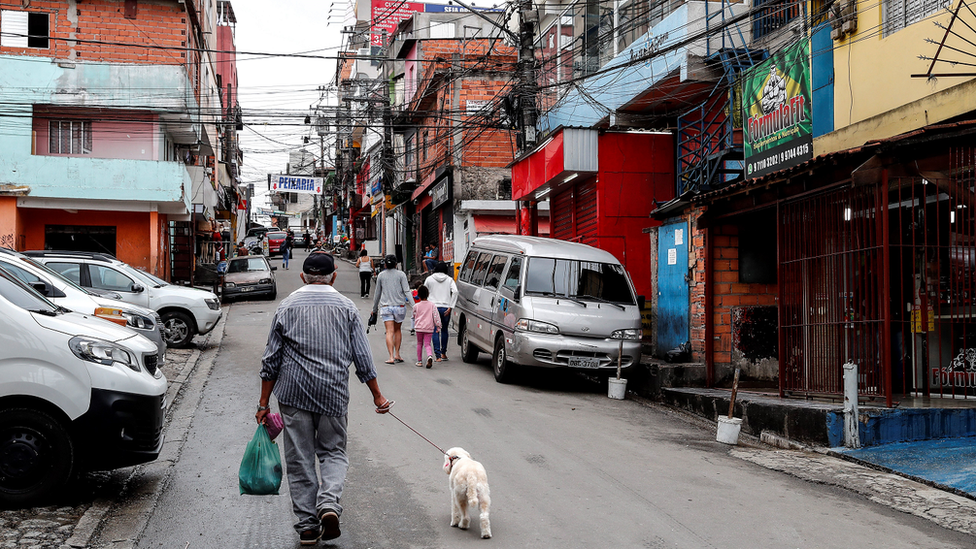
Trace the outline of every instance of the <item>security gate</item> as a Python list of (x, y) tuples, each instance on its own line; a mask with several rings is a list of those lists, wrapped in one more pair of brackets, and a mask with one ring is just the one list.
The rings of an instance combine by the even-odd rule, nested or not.
[(948, 177), (929, 179), (921, 176), (893, 178), (867, 185), (851, 186), (779, 205), (780, 383), (782, 394), (841, 395), (843, 364), (848, 361), (858, 364), (860, 395), (886, 397), (889, 406), (894, 394), (976, 399), (976, 148), (961, 147), (950, 150)]

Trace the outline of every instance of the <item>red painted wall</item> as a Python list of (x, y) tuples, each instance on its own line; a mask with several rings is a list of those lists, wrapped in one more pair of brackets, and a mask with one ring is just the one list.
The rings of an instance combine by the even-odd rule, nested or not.
[(674, 153), (672, 136), (668, 134), (606, 133), (599, 136), (599, 171), (597, 183), (597, 246), (611, 253), (618, 258), (630, 274), (638, 294), (650, 296), (653, 289), (651, 285), (651, 253), (649, 239), (642, 229), (661, 225), (648, 216), (658, 202), (665, 202), (674, 198)]

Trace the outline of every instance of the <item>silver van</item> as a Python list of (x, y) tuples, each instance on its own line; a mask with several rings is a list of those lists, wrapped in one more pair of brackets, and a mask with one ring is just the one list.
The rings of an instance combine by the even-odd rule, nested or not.
[(628, 274), (613, 254), (587, 245), (546, 238), (508, 235), (479, 237), (472, 244), (461, 268), (458, 281), (459, 297), (451, 326), (457, 330), (463, 361), (474, 362), (480, 352), (491, 352), (495, 379), (500, 382), (509, 382), (516, 367), (568, 368), (608, 372), (616, 370), (622, 341), (622, 368), (627, 369), (640, 362), (642, 333), (639, 301)]

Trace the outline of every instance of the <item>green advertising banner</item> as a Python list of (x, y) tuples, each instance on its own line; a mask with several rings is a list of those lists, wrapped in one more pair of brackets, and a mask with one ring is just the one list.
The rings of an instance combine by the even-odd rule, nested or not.
[(804, 162), (813, 158), (812, 135), (810, 57), (810, 40), (805, 40), (778, 52), (743, 74), (742, 93), (745, 175), (747, 179), (760, 177)]

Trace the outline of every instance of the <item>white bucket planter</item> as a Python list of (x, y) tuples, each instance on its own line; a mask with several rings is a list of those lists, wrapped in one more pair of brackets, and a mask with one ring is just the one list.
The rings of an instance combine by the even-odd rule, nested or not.
[(608, 378), (608, 397), (612, 399), (623, 400), (625, 398), (627, 379)]
[(718, 418), (718, 426), (716, 440), (723, 443), (733, 445), (737, 444), (738, 437), (740, 432), (742, 420), (741, 418), (730, 418), (722, 416)]

